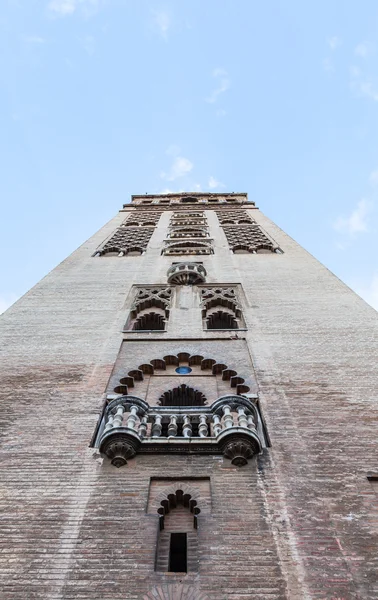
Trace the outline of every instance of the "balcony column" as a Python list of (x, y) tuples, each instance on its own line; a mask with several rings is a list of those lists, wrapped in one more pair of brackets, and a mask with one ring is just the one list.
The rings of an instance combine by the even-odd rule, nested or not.
[(108, 421), (107, 419), (106, 425), (104, 429), (104, 433), (109, 430), (113, 428), (113, 425), (114, 417), (110, 412), (107, 417)]
[(188, 438), (192, 436), (192, 427), (189, 416), (185, 415), (183, 418), (183, 436), (186, 438)]
[(127, 420), (127, 427), (129, 427), (131, 429), (135, 429), (135, 423), (136, 425), (138, 407), (134, 405), (133, 404), (130, 408), (130, 412), (129, 416)]
[(253, 415), (248, 415), (247, 418), (248, 428), (255, 431), (256, 429), (256, 427)]
[(213, 429), (215, 437), (216, 437), (221, 433), (222, 429), (221, 420), (219, 416), (214, 414), (212, 419), (213, 421)]
[(239, 406), (237, 409), (238, 413), (238, 422), (240, 427), (244, 427), (246, 428), (248, 427), (248, 423), (246, 414), (245, 413), (245, 409), (243, 406)]
[(207, 421), (206, 415), (201, 414), (200, 417), (200, 422), (198, 430), (199, 430), (199, 436), (202, 437), (206, 437), (208, 436), (208, 432)]
[(154, 422), (152, 426), (152, 437), (160, 437), (162, 429), (161, 420), (162, 419), (161, 415), (154, 415)]
[(143, 416), (140, 422), (139, 429), (138, 434), (139, 432), (139, 436), (143, 439), (146, 435), (147, 431), (147, 415)]
[(118, 405), (116, 413), (114, 417), (113, 424), (113, 428), (122, 426), (123, 416), (125, 411), (125, 407), (121, 404), (119, 405)]
[(229, 405), (225, 405), (224, 407), (223, 405), (224, 422), (225, 428), (229, 428), (234, 426), (234, 422), (233, 417), (231, 413), (231, 409)]
[(168, 426), (168, 437), (176, 437), (177, 433), (177, 415), (171, 415), (170, 418), (170, 422)]

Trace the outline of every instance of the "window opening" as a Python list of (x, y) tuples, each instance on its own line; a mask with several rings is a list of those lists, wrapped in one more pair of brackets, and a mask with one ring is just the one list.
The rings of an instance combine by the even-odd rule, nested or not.
[(187, 533), (171, 533), (170, 539), (169, 562), (169, 572), (187, 572)]
[(175, 369), (175, 371), (176, 373), (181, 374), (188, 374), (192, 372), (192, 369), (189, 367), (185, 366), (181, 366)]

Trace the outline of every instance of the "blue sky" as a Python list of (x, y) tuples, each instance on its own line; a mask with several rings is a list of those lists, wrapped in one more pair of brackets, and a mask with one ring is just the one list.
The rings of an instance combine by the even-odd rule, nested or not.
[(266, 214), (376, 308), (378, 304), (378, 270), (376, 258), (378, 175), (378, 5), (376, 0), (259, 1), (251, 0), (178, 0), (165, 2), (138, 0), (3, 0), (0, 12), (0, 153), (2, 175), (0, 179), (1, 216), (0, 227), (0, 313), (105, 223), (133, 193), (156, 193), (166, 190), (245, 191)]

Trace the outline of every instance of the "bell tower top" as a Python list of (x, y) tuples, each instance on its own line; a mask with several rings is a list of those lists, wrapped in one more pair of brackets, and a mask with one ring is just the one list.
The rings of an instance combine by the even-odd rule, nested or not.
[(249, 201), (247, 193), (216, 193), (194, 192), (183, 192), (179, 193), (159, 194), (131, 195), (131, 203), (124, 204), (123, 208), (130, 207), (130, 204), (136, 206), (154, 206), (158, 205), (162, 207), (168, 207), (173, 206), (175, 207), (189, 205), (201, 205), (199, 206), (210, 205), (214, 206), (221, 205), (248, 205), (248, 208), (255, 208), (255, 202)]

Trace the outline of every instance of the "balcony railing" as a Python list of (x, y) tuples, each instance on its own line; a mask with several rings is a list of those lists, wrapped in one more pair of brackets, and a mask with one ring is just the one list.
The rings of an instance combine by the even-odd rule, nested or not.
[(263, 429), (258, 411), (253, 401), (243, 396), (229, 395), (220, 398), (210, 406), (196, 407), (151, 407), (143, 400), (135, 396), (122, 396), (114, 399), (108, 404), (102, 426), (99, 433), (99, 448), (102, 455), (108, 457), (115, 466), (119, 467), (125, 465), (127, 461), (138, 453), (190, 453), (222, 454), (235, 465), (240, 466), (247, 464), (248, 460), (261, 451), (265, 444)]

